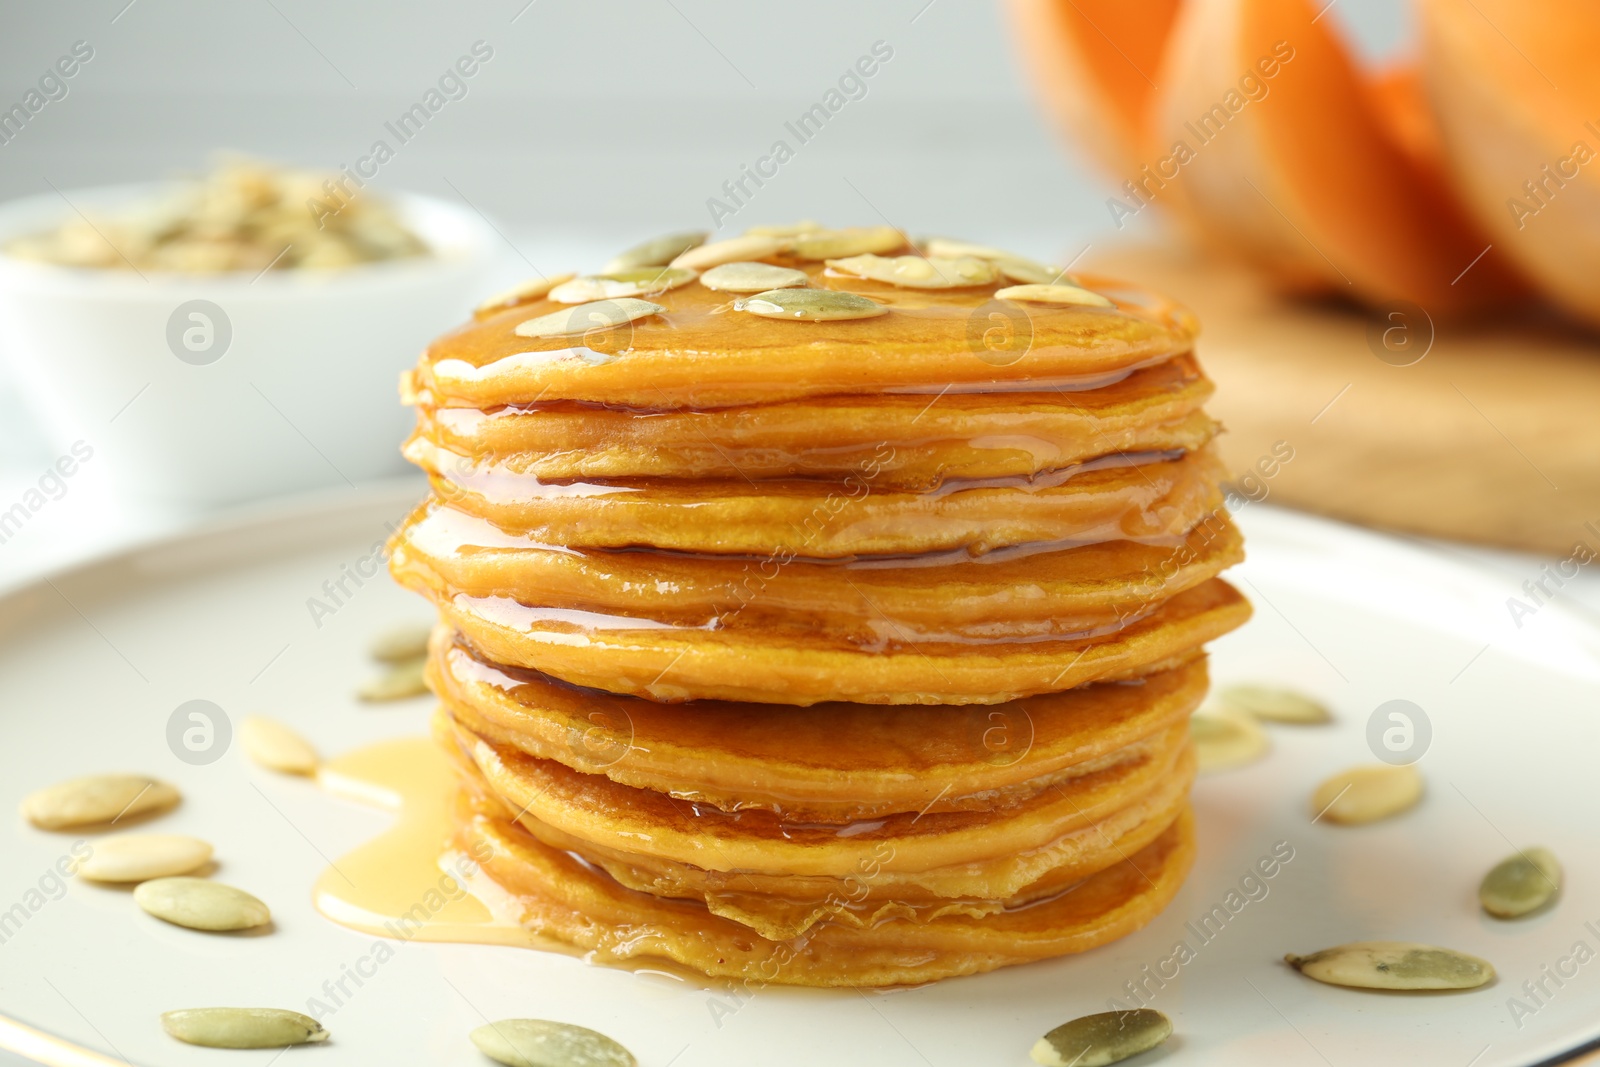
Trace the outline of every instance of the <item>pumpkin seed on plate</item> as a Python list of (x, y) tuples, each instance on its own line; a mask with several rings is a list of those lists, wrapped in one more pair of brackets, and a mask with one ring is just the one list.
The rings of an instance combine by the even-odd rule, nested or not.
[(388, 663), (404, 662), (426, 655), (432, 630), (431, 625), (417, 624), (407, 624), (388, 629), (375, 638), (369, 648), (369, 654), (378, 661)]
[(1420, 800), (1424, 790), (1422, 777), (1413, 765), (1372, 764), (1354, 767), (1329, 777), (1318, 786), (1312, 796), (1313, 821), (1324, 818), (1329, 822), (1348, 825), (1365, 824), (1394, 816), (1411, 808)]
[(426, 657), (418, 658), (397, 664), (384, 674), (362, 685), (357, 693), (359, 699), (369, 702), (383, 702), (405, 699), (423, 695), (429, 692), (424, 676)]
[(607, 272), (627, 270), (635, 268), (667, 265), (687, 251), (703, 244), (708, 235), (706, 231), (696, 231), (670, 234), (643, 242), (621, 253), (605, 264), (603, 270)]
[(318, 754), (308, 741), (286, 724), (264, 716), (248, 716), (241, 721), (240, 735), (245, 751), (252, 761), (269, 769), (288, 774), (309, 775), (314, 773), (319, 762)]
[(583, 1027), (551, 1021), (530, 1019), (507, 1019), (481, 1026), (471, 1032), (470, 1038), (474, 1045), (488, 1057), (508, 1067), (636, 1067), (637, 1060), (625, 1047), (603, 1034)]
[(549, 295), (551, 300), (561, 303), (573, 304), (635, 296), (653, 296), (686, 285), (697, 277), (697, 272), (681, 268), (661, 266), (651, 266), (608, 272), (603, 274), (580, 276), (552, 289)]
[(1223, 702), (1258, 719), (1275, 722), (1301, 724), (1319, 724), (1331, 721), (1332, 717), (1325, 705), (1296, 691), (1273, 686), (1242, 684), (1223, 688), (1218, 695)]
[(803, 271), (758, 262), (734, 262), (713, 267), (700, 276), (701, 284), (713, 290), (741, 293), (755, 293), (782, 288), (802, 287), (809, 284), (809, 276)]
[(1542, 847), (1531, 847), (1503, 860), (1486, 874), (1479, 887), (1479, 901), (1486, 912), (1498, 918), (1516, 918), (1538, 910), (1558, 895), (1563, 877), (1562, 867), (1552, 852)]
[(1101, 1067), (1119, 1062), (1160, 1045), (1172, 1034), (1171, 1021), (1162, 1013), (1153, 1009), (1144, 1008), (1100, 1013), (1078, 1018), (1054, 1028), (1037, 1041), (1030, 1053), (1035, 1063), (1048, 1067)]
[(162, 812), (176, 806), (182, 797), (176, 787), (148, 776), (131, 774), (102, 774), (67, 780), (29, 794), (21, 804), (21, 812), (34, 825), (45, 830), (57, 830), (107, 824), (126, 818)]
[(203, 931), (233, 931), (263, 926), (271, 920), (270, 910), (266, 904), (251, 894), (231, 886), (201, 878), (187, 877), (165, 877), (143, 882), (133, 892), (135, 902), (149, 914), (175, 925)]
[(330, 1034), (316, 1020), (299, 1013), (283, 1009), (219, 1007), (175, 1010), (161, 1015), (163, 1029), (171, 1036), (186, 1043), (205, 1047), (239, 1049), (281, 1048), (295, 1045), (325, 1041)]
[(944, 258), (913, 255), (889, 257), (872, 254), (864, 254), (845, 258), (825, 260), (829, 268), (854, 276), (906, 288), (927, 289), (958, 288), (992, 283), (997, 277), (997, 271), (991, 262), (973, 257)]
[(1483, 959), (1453, 950), (1418, 943), (1391, 941), (1365, 941), (1337, 946), (1304, 956), (1287, 954), (1284, 961), (1308, 977), (1327, 984), (1379, 990), (1432, 990), (1476, 988), (1495, 978), (1494, 967)]
[(744, 298), (735, 302), (735, 309), (764, 317), (805, 321), (844, 320), (870, 318), (887, 313), (887, 307), (862, 296), (834, 290), (810, 289), (775, 289)]
[(128, 883), (191, 873), (210, 861), (214, 850), (209, 843), (187, 835), (126, 833), (107, 837), (95, 843), (92, 852), (78, 863), (77, 872), (81, 877), (94, 881)]
[(893, 251), (907, 245), (905, 235), (893, 226), (881, 226), (807, 232), (793, 236), (792, 253), (799, 259), (813, 261)]
[(1023, 284), (1000, 289), (994, 294), (996, 298), (1032, 303), (1112, 307), (1115, 303), (1102, 295), (1074, 285), (1056, 284)]
[(778, 253), (784, 248), (785, 239), (755, 234), (748, 234), (692, 248), (673, 259), (670, 266), (701, 271), (730, 262), (763, 260)]
[(1195, 745), (1199, 768), (1203, 773), (1243, 766), (1259, 759), (1268, 752), (1269, 742), (1264, 732), (1252, 718), (1227, 707), (1197, 709), (1190, 717), (1190, 733)]
[(481, 302), (475, 309), (475, 313), (481, 315), (532, 302), (543, 297), (555, 287), (571, 280), (576, 276), (572, 271), (561, 274), (529, 280), (498, 293)]
[(665, 311), (663, 306), (648, 301), (625, 297), (580, 304), (521, 322), (513, 331), (519, 336), (534, 338), (546, 338), (582, 334), (591, 330), (615, 327)]

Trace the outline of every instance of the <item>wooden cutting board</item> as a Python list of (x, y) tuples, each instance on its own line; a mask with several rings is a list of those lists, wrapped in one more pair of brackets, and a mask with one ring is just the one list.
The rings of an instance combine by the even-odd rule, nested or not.
[[(1245, 269), (1178, 247), (1092, 248), (1081, 269), (1129, 279), (1169, 294), (1191, 307), (1203, 323), (1198, 355), (1219, 388), (1210, 408), (1226, 424), (1222, 452), (1235, 477), (1264, 498), (1329, 516), (1378, 527), (1569, 556), (1579, 540), (1600, 553), (1600, 340), (1543, 318), (1436, 327), (1414, 310), (1391, 316), (1277, 296)], [(1274, 464), (1275, 451), (1293, 458)]]

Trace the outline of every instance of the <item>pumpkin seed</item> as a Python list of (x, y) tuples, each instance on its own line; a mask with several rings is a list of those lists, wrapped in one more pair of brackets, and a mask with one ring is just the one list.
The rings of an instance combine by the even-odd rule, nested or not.
[(369, 649), (369, 654), (378, 661), (388, 663), (399, 663), (426, 655), (432, 630), (431, 625), (405, 624), (385, 631), (375, 638)]
[(567, 336), (585, 333), (591, 330), (615, 327), (662, 312), (665, 308), (652, 302), (629, 298), (601, 300), (577, 305), (522, 322), (513, 330), (517, 335), (532, 338)]
[(251, 894), (228, 885), (194, 877), (165, 877), (143, 882), (133, 891), (134, 900), (146, 912), (169, 923), (197, 930), (212, 931), (232, 931), (263, 926), (271, 920), (270, 911), (266, 904)]
[(1479, 899), (1485, 911), (1498, 918), (1516, 918), (1530, 913), (1542, 907), (1558, 894), (1562, 879), (1562, 867), (1552, 852), (1542, 847), (1534, 847), (1522, 851), (1500, 862), (1486, 874), (1479, 888)]
[(181, 795), (174, 786), (146, 776), (130, 774), (102, 774), (71, 779), (34, 792), (22, 800), (21, 811), (30, 822), (41, 829), (56, 830), (112, 823), (122, 818), (151, 814), (168, 810), (180, 803)]
[(782, 238), (796, 237), (801, 234), (813, 233), (824, 230), (821, 224), (811, 220), (802, 220), (793, 224), (761, 225), (753, 226), (746, 230), (744, 234)]
[(1064, 273), (1061, 269), (1044, 265), (1011, 252), (973, 243), (942, 237), (931, 237), (922, 242), (922, 249), (928, 256), (943, 257), (971, 256), (990, 261), (1006, 279), (1014, 282), (1036, 284), (1055, 284), (1061, 280)]
[(1190, 733), (1195, 745), (1199, 769), (1206, 772), (1228, 769), (1252, 763), (1266, 754), (1270, 745), (1266, 735), (1253, 719), (1228, 707), (1197, 710), (1190, 718)]
[(1318, 786), (1312, 796), (1313, 822), (1322, 817), (1333, 823), (1351, 825), (1370, 823), (1402, 813), (1415, 805), (1423, 794), (1423, 780), (1413, 765), (1372, 764), (1354, 767), (1333, 775)]
[(703, 244), (709, 234), (704, 231), (669, 234), (643, 242), (621, 253), (605, 264), (603, 270), (608, 273), (636, 268), (667, 265), (687, 251)]
[(686, 285), (697, 277), (697, 272), (680, 268), (652, 266), (578, 277), (552, 289), (549, 295), (552, 301), (571, 304), (636, 296), (652, 296)]
[(869, 299), (855, 294), (831, 290), (809, 289), (774, 289), (736, 301), (735, 309), (764, 317), (810, 321), (864, 319), (887, 313), (888, 308)]
[(308, 1016), (289, 1010), (266, 1008), (233, 1008), (220, 1007), (176, 1010), (164, 1013), (161, 1018), (163, 1028), (170, 1036), (189, 1044), (215, 1048), (248, 1049), (276, 1048), (325, 1041), (330, 1034), (317, 1021)]
[(78, 863), (77, 874), (92, 881), (129, 883), (190, 873), (204, 866), (212, 857), (213, 847), (207, 842), (186, 835), (129, 833), (111, 836), (96, 843), (91, 853)]
[(1113, 302), (1102, 295), (1074, 285), (1056, 284), (1023, 284), (1000, 289), (994, 294), (997, 299), (1007, 299), (1021, 302), (1053, 304), (1113, 307)]
[(904, 234), (893, 226), (881, 226), (819, 231), (799, 234), (792, 239), (792, 252), (797, 258), (810, 261), (888, 252), (904, 247), (907, 243)]
[(481, 315), (532, 302), (543, 297), (557, 286), (569, 281), (575, 277), (575, 273), (567, 272), (556, 275), (528, 280), (494, 295), (481, 302), (475, 309), (475, 314)]
[(1286, 955), (1285, 962), (1307, 977), (1328, 984), (1359, 988), (1390, 990), (1427, 990), (1476, 988), (1492, 980), (1496, 974), (1493, 966), (1483, 959), (1448, 949), (1418, 943), (1391, 941), (1368, 941), (1341, 945), (1304, 956)]
[(280, 773), (306, 775), (314, 774), (319, 762), (318, 754), (308, 741), (286, 724), (264, 716), (248, 716), (240, 723), (240, 736), (246, 753), (257, 764)]
[(803, 271), (756, 262), (734, 262), (720, 265), (709, 270), (700, 276), (701, 284), (713, 290), (741, 293), (755, 293), (773, 289), (799, 287), (809, 285), (809, 276)]
[(1219, 696), (1227, 704), (1260, 720), (1298, 724), (1319, 724), (1331, 721), (1332, 717), (1326, 706), (1307, 696), (1291, 690), (1261, 685), (1236, 685), (1222, 689)]
[(1007, 258), (991, 260), (1007, 280), (1015, 283), (1049, 285), (1058, 284), (1065, 277), (1062, 269), (1019, 258)]
[(1162, 1044), (1172, 1033), (1172, 1024), (1164, 1014), (1153, 1009), (1144, 1008), (1092, 1014), (1075, 1019), (1053, 1029), (1038, 1040), (1031, 1050), (1031, 1059), (1044, 1067), (1098, 1067), (1119, 1062)]
[(370, 702), (381, 702), (405, 699), (423, 695), (429, 692), (424, 676), (427, 658), (416, 658), (396, 665), (386, 673), (362, 685), (357, 694), (360, 700)]
[(748, 234), (692, 248), (673, 259), (670, 266), (702, 271), (712, 267), (732, 262), (762, 260), (778, 253), (783, 249), (786, 240), (775, 237), (756, 234)]
[(976, 257), (943, 258), (912, 255), (889, 257), (867, 254), (825, 261), (828, 267), (855, 276), (906, 288), (929, 289), (958, 288), (992, 283), (998, 278), (994, 265)]
[(509, 1067), (636, 1067), (637, 1060), (626, 1048), (605, 1035), (583, 1027), (551, 1021), (530, 1019), (509, 1019), (481, 1026), (471, 1032), (470, 1039), (479, 1050), (492, 1059)]

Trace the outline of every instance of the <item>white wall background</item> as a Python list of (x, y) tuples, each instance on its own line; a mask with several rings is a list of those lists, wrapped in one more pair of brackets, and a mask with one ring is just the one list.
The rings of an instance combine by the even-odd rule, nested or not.
[[(989, 0), (488, 0), (450, 3), (302, 0), (99, 0), (67, 3), (7, 1), (0, 26), (0, 101), (8, 103), (76, 40), (88, 40), (96, 56), (14, 142), (0, 146), (0, 196), (171, 174), (222, 146), (305, 164), (351, 163), (477, 39), (489, 43), (495, 55), (469, 83), (467, 98), (448, 104), (381, 172), (377, 185), (467, 197), (534, 245), (560, 234), (606, 238), (706, 217), (705, 199), (783, 134), (782, 123), (815, 102), (874, 41), (888, 41), (895, 55), (869, 83), (868, 96), (849, 105), (770, 182), (737, 221), (813, 216), (839, 224), (877, 221), (878, 213), (913, 231), (955, 231), (990, 240), (1025, 238), (1037, 255), (1053, 255), (1107, 228), (1103, 187), (1035, 109), (1011, 50), (1002, 10)], [(1333, 9), (1374, 50), (1404, 38), (1404, 5), (1391, 0), (1337, 0)]]

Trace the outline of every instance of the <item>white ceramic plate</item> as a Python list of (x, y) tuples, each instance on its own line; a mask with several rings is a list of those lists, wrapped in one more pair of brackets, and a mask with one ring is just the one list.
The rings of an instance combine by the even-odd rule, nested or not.
[[(398, 619), (426, 620), (425, 606), (380, 577), (355, 586), (319, 628), (306, 605), (370, 551), (413, 500), (415, 486), (177, 539), (57, 576), (0, 600), (0, 678), (4, 679), (0, 776), (7, 803), (58, 778), (110, 768), (138, 769), (178, 782), (188, 800), (153, 826), (216, 842), (220, 876), (271, 903), (277, 927), (267, 936), (212, 936), (168, 926), (138, 911), (127, 892), (74, 882), (61, 890), (49, 874), (75, 838), (37, 831), (12, 814), (0, 839), (0, 1013), (32, 1029), (137, 1065), (268, 1064), (278, 1053), (190, 1049), (164, 1036), (157, 1016), (170, 1008), (224, 1004), (305, 1007), (355, 969), (331, 1017), (329, 1045), (288, 1053), (290, 1064), (484, 1064), (465, 1036), (486, 1018), (533, 1015), (593, 1026), (626, 1043), (646, 1066), (718, 1064), (975, 1067), (1024, 1064), (1035, 1037), (1067, 1018), (1130, 1000), (1123, 983), (1146, 984), (1148, 1001), (1174, 1018), (1176, 1037), (1143, 1062), (1195, 1063), (1524, 1065), (1555, 1056), (1600, 1035), (1600, 877), (1595, 757), (1600, 747), (1600, 642), (1592, 629), (1552, 604), (1514, 628), (1501, 590), (1482, 575), (1386, 538), (1252, 504), (1241, 516), (1252, 558), (1233, 575), (1258, 608), (1255, 622), (1215, 646), (1216, 679), (1283, 681), (1326, 698), (1338, 715), (1332, 727), (1272, 727), (1273, 754), (1255, 766), (1202, 779), (1196, 791), (1202, 858), (1174, 906), (1141, 933), (1086, 955), (888, 994), (767, 989), (737, 995), (521, 949), (406, 943), (374, 969), (372, 939), (325, 921), (310, 905), (310, 887), (326, 863), (386, 826), (387, 816), (247, 765), (236, 750), (205, 766), (179, 761), (167, 743), (168, 718), (185, 700), (211, 699), (233, 719), (265, 711), (298, 725), (326, 754), (423, 729), (429, 702), (364, 707), (351, 694), (370, 671), (363, 650), (374, 633)], [(1423, 805), (1398, 820), (1359, 829), (1312, 824), (1307, 792), (1319, 778), (1352, 763), (1369, 762), (1368, 716), (1392, 698), (1415, 702), (1431, 724)], [(1390, 996), (1319, 986), (1284, 967), (1281, 955), (1369, 937), (1417, 940), (1456, 947), (1493, 960), (1499, 981), (1473, 992)], [(1509, 924), (1478, 912), (1474, 889), (1483, 872), (1515, 847), (1547, 844), (1566, 862), (1567, 890), (1550, 912)], [(1294, 856), (1203, 944), (1192, 928), (1280, 841)], [(1180, 939), (1194, 951), (1186, 965), (1167, 963)], [(25, 1032), (0, 1023), (0, 1044), (24, 1042)], [(76, 1059), (50, 1044), (53, 1064), (109, 1062)]]

